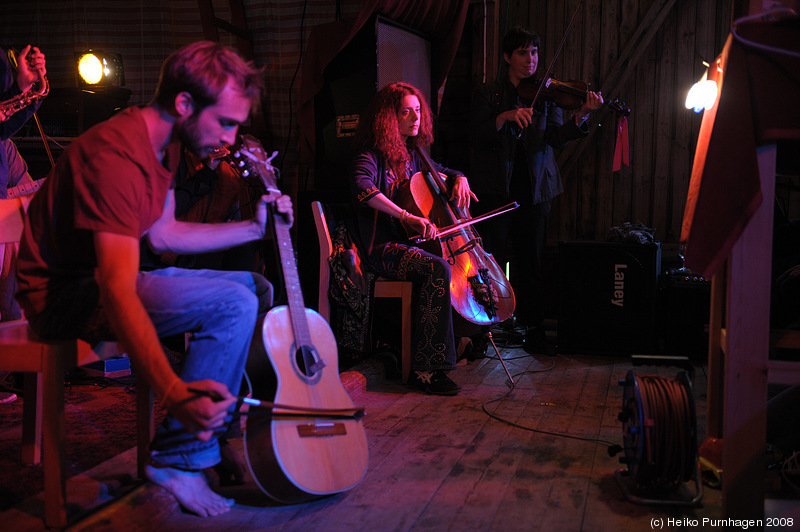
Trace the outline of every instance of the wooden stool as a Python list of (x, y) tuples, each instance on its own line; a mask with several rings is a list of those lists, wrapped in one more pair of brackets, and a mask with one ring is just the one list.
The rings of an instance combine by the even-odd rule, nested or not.
[[(28, 325), (26, 319), (0, 324), (0, 370), (10, 372), (36, 373), (36, 379), (26, 378), (23, 403), (22, 460), (29, 465), (43, 461), (44, 471), (45, 513), (45, 523), (46, 527), (63, 528), (67, 524), (66, 501), (66, 469), (64, 387), (65, 371), (78, 365), (78, 340), (48, 341), (38, 338)], [(153, 435), (153, 399), (149, 386), (137, 377), (137, 445), (138, 475), (142, 477), (148, 454), (148, 447)]]
[(402, 382), (407, 383), (409, 379), (411, 358), (412, 312), (412, 297), (413, 283), (409, 281), (395, 280), (380, 277), (375, 281), (374, 292), (374, 298), (401, 298), (401, 368)]

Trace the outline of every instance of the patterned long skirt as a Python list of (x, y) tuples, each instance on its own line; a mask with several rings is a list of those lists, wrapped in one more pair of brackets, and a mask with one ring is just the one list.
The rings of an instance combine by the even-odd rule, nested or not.
[(423, 371), (450, 370), (455, 368), (456, 361), (450, 293), (450, 267), (446, 260), (413, 246), (391, 242), (374, 250), (369, 257), (369, 264), (381, 275), (390, 279), (411, 281), (414, 286), (415, 321), (412, 336), (411, 370)]

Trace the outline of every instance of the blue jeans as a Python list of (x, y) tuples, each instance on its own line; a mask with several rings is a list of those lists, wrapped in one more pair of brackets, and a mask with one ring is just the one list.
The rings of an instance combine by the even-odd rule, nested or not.
[[(248, 272), (235, 272), (167, 268), (139, 274), (137, 291), (160, 336), (192, 332), (188, 352), (180, 374), (181, 379), (186, 382), (210, 379), (225, 384), (233, 394), (238, 394), (258, 312), (255, 278)], [(198, 470), (216, 465), (220, 460), (219, 442), (215, 436), (205, 443), (188, 434), (176, 419), (168, 415), (157, 431), (151, 446), (151, 459), (155, 464), (192, 470)]]
[[(253, 273), (243, 272), (167, 268), (138, 274), (137, 292), (160, 337), (191, 332), (191, 341), (179, 378), (186, 382), (210, 379), (225, 384), (233, 394), (238, 394), (258, 312), (257, 283)], [(51, 298), (47, 311), (28, 318), (34, 329), (55, 338), (79, 337), (92, 343), (113, 338), (106, 316), (99, 304), (98, 289), (94, 279), (84, 279), (61, 289)], [(203, 443), (187, 431), (169, 414), (157, 431), (151, 446), (153, 464), (191, 470), (197, 470), (213, 466), (220, 461), (219, 441), (215, 436)]]

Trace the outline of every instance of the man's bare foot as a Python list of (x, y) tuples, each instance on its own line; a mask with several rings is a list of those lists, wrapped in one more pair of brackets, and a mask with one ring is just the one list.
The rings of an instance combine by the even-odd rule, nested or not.
[(202, 517), (214, 516), (226, 513), (235, 502), (231, 499), (225, 498), (211, 490), (202, 472), (186, 471), (168, 467), (158, 467), (148, 464), (145, 469), (145, 473), (149, 480), (170, 492), (185, 509)]

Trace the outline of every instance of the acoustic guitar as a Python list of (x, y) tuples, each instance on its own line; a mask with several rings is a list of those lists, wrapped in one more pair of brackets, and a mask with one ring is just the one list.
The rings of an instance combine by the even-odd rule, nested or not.
[[(261, 339), (254, 338), (247, 370), (255, 398), (274, 395), (274, 403), (292, 406), (291, 410), (277, 406), (263, 416), (252, 410), (247, 414), (244, 434), (246, 460), (253, 477), (261, 490), (275, 500), (286, 503), (298, 503), (348, 490), (358, 484), (366, 473), (368, 454), (365, 429), (339, 376), (336, 340), (327, 322), (314, 310), (305, 308), (292, 243), (289, 224), (272, 208), (272, 223), (288, 300), (287, 305), (275, 307), (268, 312), (261, 325)], [(253, 137), (243, 136), (239, 165), (251, 174), (256, 173), (263, 182), (269, 195), (280, 195), (276, 185), (276, 173), (259, 142)], [(264, 355), (269, 361), (274, 375), (264, 374), (263, 365), (251, 360)]]

